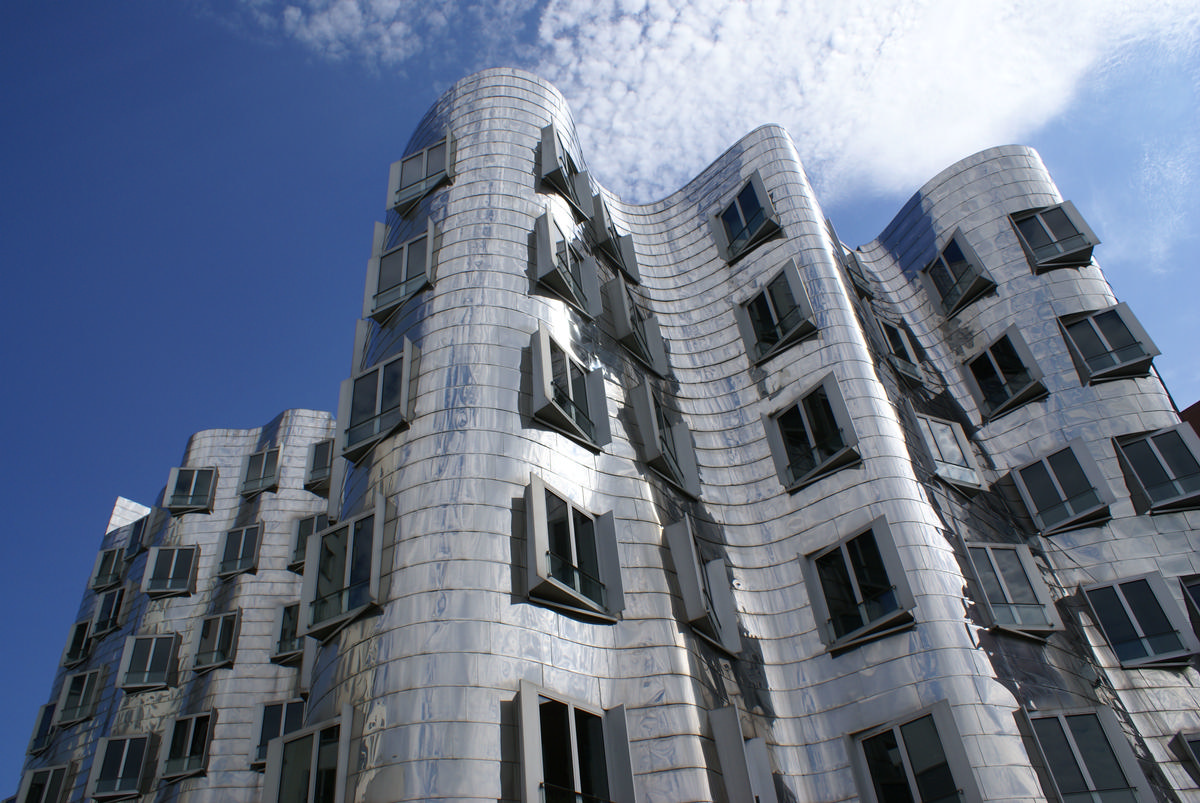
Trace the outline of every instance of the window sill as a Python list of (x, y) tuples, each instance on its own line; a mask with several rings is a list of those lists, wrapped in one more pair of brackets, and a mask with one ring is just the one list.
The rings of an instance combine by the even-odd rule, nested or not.
[(819, 330), (813, 321), (805, 319), (782, 337), (780, 341), (752, 360), (754, 365), (759, 365), (766, 362), (795, 345), (818, 335)]
[(984, 423), (990, 423), (1025, 405), (1048, 397), (1049, 393), (1041, 381), (1035, 381), (1025, 387), (1003, 403), (992, 409), (988, 410), (981, 405), (980, 409)]
[(528, 597), (531, 602), (575, 614), (581, 614), (589, 618), (608, 623), (615, 623), (620, 618), (610, 613), (606, 607), (577, 591), (554, 577), (539, 577), (539, 583), (535, 589), (530, 590)]
[(377, 608), (377, 603), (369, 602), (338, 615), (324, 620), (309, 627), (302, 635), (316, 638), (324, 644), (339, 632), (358, 618)]
[(827, 642), (827, 649), (831, 656), (835, 657), (870, 642), (915, 628), (916, 624), (909, 610), (899, 610), (881, 620), (872, 623), (834, 641)]
[(798, 478), (793, 479), (786, 487), (788, 494), (795, 493), (816, 482), (842, 469), (858, 465), (861, 461), (860, 454), (852, 447), (842, 447), (844, 448), (820, 465)]
[(945, 319), (949, 319), (954, 317), (962, 310), (982, 297), (995, 291), (997, 286), (993, 281), (982, 276), (977, 276), (964, 292), (960, 298), (949, 306), (943, 305)]
[(603, 451), (603, 447), (587, 436), (583, 429), (572, 420), (557, 403), (550, 401), (546, 406), (533, 415), (536, 420), (554, 430), (570, 438), (591, 451), (598, 453)]
[(1110, 520), (1111, 516), (1108, 503), (1103, 505), (1084, 511), (1065, 520), (1054, 524), (1048, 527), (1041, 527), (1038, 532), (1045, 537), (1061, 533), (1100, 525)]

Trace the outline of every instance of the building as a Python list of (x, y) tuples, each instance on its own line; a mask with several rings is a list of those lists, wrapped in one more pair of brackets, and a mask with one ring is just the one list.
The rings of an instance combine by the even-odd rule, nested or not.
[(1200, 698), (1192, 617), (1200, 591), (1200, 440), (1181, 421), (1153, 368), (1154, 344), (1093, 262), (1098, 240), (1029, 148), (997, 147), (956, 163), (921, 188), (876, 241), (849, 251), (821, 212), (786, 131), (770, 125), (751, 132), (677, 193), (650, 205), (624, 204), (589, 178), (564, 99), (541, 79), (515, 70), (490, 70), (459, 81), (428, 113), (390, 174), (384, 223), (377, 224), (352, 363), (336, 416), (291, 410), (260, 430), (197, 433), (153, 510), (119, 503), (29, 751), (19, 803), (136, 798), (165, 801), (773, 801), (1179, 801), (1200, 795)]

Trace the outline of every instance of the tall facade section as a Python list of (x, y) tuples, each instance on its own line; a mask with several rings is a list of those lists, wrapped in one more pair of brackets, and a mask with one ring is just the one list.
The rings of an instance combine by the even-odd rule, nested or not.
[(822, 214), (787, 132), (769, 125), (750, 133), (677, 193), (650, 205), (625, 204), (589, 177), (567, 106), (555, 89), (528, 73), (494, 69), (462, 80), (430, 110), (390, 173), (384, 221), (376, 227), (354, 352), (335, 418), (293, 410), (260, 431), (198, 433), (155, 510), (126, 512), (108, 535), (23, 778), (19, 803), (136, 798), (328, 803), (411, 800), (632, 801), (1179, 801), (1198, 794), (1200, 726), (1193, 623), (1200, 573), (1193, 535), (1200, 525), (1200, 441), (1180, 420), (1151, 363), (1157, 351), (1130, 309), (1117, 301), (1092, 257), (1099, 241), (1029, 148), (996, 147), (952, 166), (922, 188), (876, 241), (851, 251)]

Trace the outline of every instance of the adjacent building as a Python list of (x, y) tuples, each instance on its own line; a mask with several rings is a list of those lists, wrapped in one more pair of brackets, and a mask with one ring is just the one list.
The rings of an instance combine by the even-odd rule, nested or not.
[(495, 69), (461, 80), (427, 113), (389, 177), (384, 221), (376, 226), (353, 357), (336, 415), (290, 410), (260, 429), (195, 434), (153, 508), (119, 502), (30, 746), (18, 803), (119, 799), (315, 803), (436, 800), (583, 802), (796, 801), (1180, 801), (1200, 796), (1200, 693), (1193, 619), (1200, 596), (1200, 440), (1181, 420), (1153, 367), (1154, 343), (1096, 266), (1104, 248), (1031, 149), (1010, 145), (975, 154), (928, 181), (876, 240), (851, 251), (822, 213), (786, 131), (771, 125), (752, 131), (678, 192), (654, 204), (626, 204), (589, 177), (566, 103), (552, 86), (525, 72)]

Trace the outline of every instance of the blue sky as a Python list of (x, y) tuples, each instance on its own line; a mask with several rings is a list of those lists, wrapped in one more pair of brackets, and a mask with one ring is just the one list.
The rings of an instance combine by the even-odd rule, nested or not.
[(872, 239), (920, 184), (957, 159), (988, 146), (1020, 141), (1038, 148), (1056, 179), (1102, 239), (1095, 257), (1164, 353), (1155, 362), (1180, 408), (1200, 399), (1200, 274), (1194, 265), (1200, 242), (1200, 4), (1068, 0), (1060, 3), (840, 2), (765, 0), (459, 0), (198, 0), (162, 1), (10, 0), (0, 5), (0, 260), (5, 282), (3, 413), (10, 423), (2, 469), (9, 580), (0, 588), (4, 728), (0, 729), (0, 798), (15, 789), (36, 709), (48, 699), (54, 672), (116, 495), (151, 504), (193, 431), (256, 426), (291, 406), (335, 410), (338, 382), (347, 374), (373, 222), (382, 215), (387, 173), (425, 109), (455, 80), (483, 66), (525, 66), (555, 82), (571, 100), (593, 176), (632, 200), (649, 200), (681, 185), (741, 135), (765, 121), (791, 130), (827, 213), (850, 246)]

